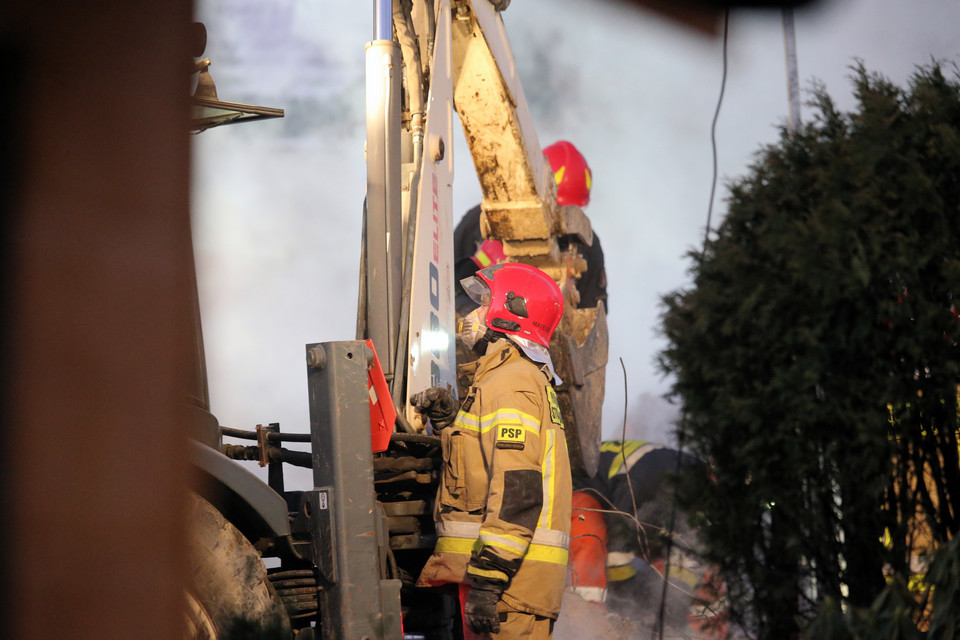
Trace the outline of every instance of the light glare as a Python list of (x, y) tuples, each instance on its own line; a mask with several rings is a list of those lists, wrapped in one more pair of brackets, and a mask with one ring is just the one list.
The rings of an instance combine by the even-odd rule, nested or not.
[(446, 331), (438, 330), (426, 330), (422, 332), (421, 345), (421, 351), (432, 351), (444, 353), (449, 349), (450, 343), (450, 336)]

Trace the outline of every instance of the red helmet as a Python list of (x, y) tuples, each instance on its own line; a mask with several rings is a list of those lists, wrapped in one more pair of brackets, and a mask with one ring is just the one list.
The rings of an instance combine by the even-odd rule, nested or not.
[(547, 147), (543, 151), (549, 162), (557, 184), (557, 203), (561, 205), (576, 205), (582, 207), (589, 205), (592, 177), (590, 169), (585, 159), (573, 144), (567, 141), (561, 140)]
[(548, 348), (550, 339), (562, 316), (564, 303), (560, 288), (551, 277), (536, 267), (520, 263), (506, 263), (479, 270), (476, 276), (463, 280), (464, 290), (477, 302), (483, 304), (485, 294), (489, 293), (490, 299), (485, 322), (490, 329), (532, 341)]
[(498, 240), (488, 238), (482, 242), (478, 249), (471, 259), (479, 268), (485, 268), (497, 264), (506, 263), (507, 257), (504, 252), (502, 243)]

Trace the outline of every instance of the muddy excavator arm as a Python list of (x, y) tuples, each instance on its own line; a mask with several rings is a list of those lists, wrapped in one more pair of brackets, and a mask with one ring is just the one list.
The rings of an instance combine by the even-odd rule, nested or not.
[(558, 206), (554, 177), (544, 157), (523, 92), (501, 15), (485, 0), (459, 4), (453, 30), (454, 101), (483, 192), (481, 223), (482, 236), (502, 241), (508, 261), (531, 263), (551, 275), (560, 285), (566, 300), (564, 317), (551, 345), (551, 355), (564, 383), (558, 390), (573, 468), (592, 475), (596, 470), (599, 454), (601, 410), (608, 342), (604, 308), (580, 309), (575, 281), (586, 267), (573, 242), (565, 253), (558, 246), (559, 237), (575, 235), (581, 244), (590, 245), (593, 239), (590, 221), (578, 206)]
[[(579, 309), (575, 281), (587, 266), (576, 247), (593, 243), (590, 221), (579, 207), (557, 205), (555, 181), (541, 148), (518, 74), (501, 13), (487, 0), (380, 0), (375, 7), (375, 40), (367, 45), (368, 142), (367, 240), (360, 315), (361, 337), (372, 337), (379, 353), (393, 364), (387, 372), (405, 429), (416, 430), (417, 416), (406, 405), (408, 396), (431, 385), (442, 385), (456, 391), (452, 196), (453, 172), (453, 111), (458, 115), (482, 191), (481, 235), (502, 241), (507, 260), (532, 264), (550, 274), (565, 292), (565, 314), (550, 346), (554, 364), (564, 383), (557, 389), (574, 470), (592, 475), (599, 458), (601, 410), (608, 342), (604, 307)], [(562, 250), (558, 238), (576, 238)]]

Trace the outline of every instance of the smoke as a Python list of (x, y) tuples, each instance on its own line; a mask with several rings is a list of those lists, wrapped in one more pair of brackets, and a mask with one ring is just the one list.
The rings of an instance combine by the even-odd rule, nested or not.
[(679, 415), (679, 407), (658, 394), (644, 391), (635, 396), (628, 406), (625, 429), (622, 414), (618, 419), (606, 414), (604, 420), (606, 427), (603, 432), (604, 440), (619, 439), (648, 441), (676, 447), (677, 443), (675, 431)]
[[(221, 99), (285, 108), (285, 119), (211, 130), (195, 138), (194, 225), (213, 409), (224, 424), (242, 426), (279, 420), (284, 431), (307, 430), (303, 345), (307, 342), (353, 338), (359, 251), (360, 208), (365, 188), (363, 149), (363, 44), (372, 34), (370, 3), (332, 3), (319, 0), (199, 0), (196, 17), (208, 25), (207, 55)], [(664, 342), (657, 334), (659, 296), (687, 283), (685, 253), (701, 239), (711, 176), (709, 130), (720, 81), (720, 43), (628, 5), (557, 0), (548, 4), (516, 1), (503, 15), (541, 143), (567, 138), (578, 145), (590, 162), (595, 184), (588, 213), (603, 243), (612, 308), (603, 433), (605, 439), (622, 437), (624, 399), (616, 358), (622, 356), (630, 369), (626, 437), (673, 444), (677, 409), (656, 395), (665, 390), (653, 361)], [(855, 55), (898, 82), (931, 57), (953, 59), (957, 54), (953, 25), (960, 19), (960, 3), (861, 2), (824, 3), (831, 11), (797, 13), (797, 36), (801, 81), (820, 77), (843, 106), (849, 93), (848, 68)], [(729, 83), (718, 131), (720, 176), (738, 175), (762, 143), (772, 142), (787, 108), (782, 59), (782, 28), (778, 14), (741, 11), (732, 14)], [(455, 217), (480, 200), (469, 158), (458, 141)]]
[(640, 626), (635, 622), (608, 612), (605, 608), (598, 604), (589, 602), (568, 590), (564, 594), (559, 617), (555, 625), (553, 635), (554, 640), (644, 640), (650, 636), (644, 633)]
[[(565, 137), (576, 137), (578, 116), (581, 111), (584, 93), (581, 78), (581, 69), (569, 59), (571, 46), (575, 45), (566, 33), (555, 27), (532, 32), (515, 44), (518, 71), (523, 83), (524, 94), (539, 131), (555, 130), (568, 132)], [(551, 142), (543, 138), (541, 145), (547, 145)]]

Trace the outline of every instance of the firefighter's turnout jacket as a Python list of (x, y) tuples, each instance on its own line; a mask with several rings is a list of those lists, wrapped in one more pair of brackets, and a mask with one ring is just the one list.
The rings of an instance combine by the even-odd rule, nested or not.
[(454, 425), (441, 431), (444, 465), (435, 508), (438, 541), (418, 580), (419, 587), (465, 582), (472, 551), (488, 556), (491, 552), (506, 565), (520, 565), (502, 596), (502, 602), (516, 610), (556, 619), (558, 615), (566, 577), (571, 511), (571, 471), (559, 407), (549, 376), (506, 338), (489, 345), (486, 355), (466, 366), (473, 372), (473, 383), (462, 403)]

